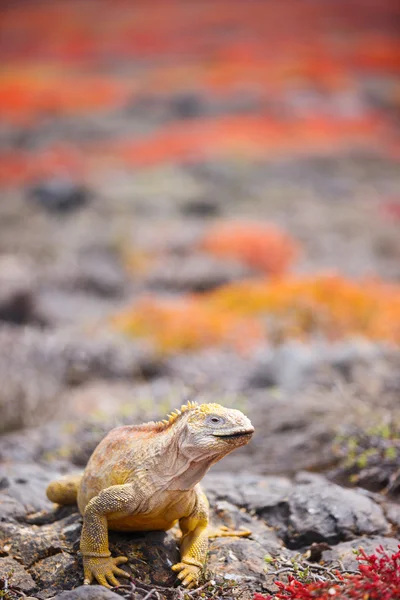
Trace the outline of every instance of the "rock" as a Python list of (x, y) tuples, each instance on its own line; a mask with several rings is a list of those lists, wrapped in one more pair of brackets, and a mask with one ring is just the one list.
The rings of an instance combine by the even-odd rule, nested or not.
[(33, 591), (36, 587), (35, 581), (19, 562), (10, 557), (0, 557), (0, 580), (4, 580), (7, 579), (9, 584), (18, 588), (24, 592), (28, 593)]
[(377, 361), (389, 353), (388, 349), (371, 342), (356, 339), (330, 344), (322, 342), (307, 344), (294, 340), (285, 342), (276, 348), (268, 347), (261, 349), (253, 358), (244, 386), (260, 388), (279, 386), (289, 391), (297, 391), (314, 382), (319, 382), (329, 386), (339, 379), (348, 382), (354, 381), (360, 372), (362, 378)]
[(90, 336), (77, 335), (69, 336), (59, 336), (60, 351), (64, 362), (65, 374), (65, 380), (69, 383), (78, 384), (99, 378), (106, 379), (124, 379), (131, 380), (136, 376), (143, 378), (149, 375), (149, 378), (165, 374), (166, 370), (161, 358), (157, 357), (151, 347), (145, 343), (138, 343), (121, 336), (111, 333)]
[(251, 270), (235, 262), (223, 261), (203, 255), (196, 255), (170, 257), (161, 261), (147, 276), (147, 283), (151, 288), (178, 291), (192, 291), (197, 292), (208, 291), (220, 286), (252, 275)]
[(71, 591), (65, 591), (59, 594), (52, 599), (54, 600), (120, 600), (121, 596), (116, 594), (110, 590), (102, 586), (96, 585), (92, 585), (90, 586), (81, 586)]
[(182, 214), (189, 217), (206, 218), (214, 217), (220, 214), (220, 206), (217, 200), (213, 198), (195, 198), (186, 202), (181, 206), (181, 210)]
[(314, 483), (295, 485), (288, 497), (288, 501), (285, 507), (286, 514), (282, 514), (282, 509), (276, 512), (274, 507), (263, 509), (260, 513), (268, 524), (276, 527), (278, 534), (282, 537), (289, 548), (297, 548), (317, 542), (337, 543), (342, 540), (348, 540), (356, 536), (388, 533), (390, 529), (380, 506), (358, 491), (341, 488), (326, 481)]
[(0, 431), (5, 431), (44, 421), (55, 415), (59, 406), (57, 400), (63, 387), (62, 382), (63, 365), (56, 358), (55, 337), (40, 330), (28, 327), (23, 329), (3, 325), (0, 329), (0, 379), (2, 383), (0, 394)]
[(291, 485), (288, 480), (275, 478), (266, 478), (245, 475), (238, 477), (220, 477), (220, 483), (207, 477), (206, 484), (210, 489), (210, 494), (216, 499), (232, 499), (237, 505), (253, 511), (270, 526), (274, 527), (278, 535), (289, 548), (298, 548), (317, 542), (325, 542), (333, 544), (362, 535), (387, 534), (391, 530), (381, 507), (360, 491), (345, 489), (329, 482), (321, 477), (316, 481)]
[(169, 104), (169, 110), (172, 117), (185, 120), (200, 117), (207, 111), (205, 98), (203, 98), (199, 95), (194, 93), (179, 93), (171, 98)]
[(118, 335), (110, 334), (90, 336), (81, 332), (67, 331), (49, 332), (29, 327), (23, 329), (4, 326), (0, 328), (0, 379), (2, 383), (0, 394), (0, 432), (44, 423), (52, 417), (65, 415), (65, 409), (63, 392), (71, 385), (75, 385), (98, 378), (107, 379), (125, 378), (130, 381), (135, 377), (153, 377), (166, 371), (161, 358), (157, 357), (149, 346), (132, 342)]
[(2, 255), (0, 258), (0, 321), (5, 321), (19, 325), (31, 322), (40, 321), (36, 311), (35, 284), (31, 265), (17, 257), (12, 255)]
[(93, 244), (78, 250), (73, 256), (68, 256), (42, 269), (41, 276), (42, 290), (58, 290), (66, 292), (81, 291), (106, 298), (117, 298), (123, 294), (127, 283), (127, 275), (124, 270), (119, 256), (114, 249), (104, 246)]
[(28, 190), (28, 198), (50, 213), (57, 214), (64, 214), (75, 210), (85, 205), (88, 201), (89, 195), (84, 186), (67, 177), (55, 176), (55, 177), (45, 180), (35, 185)]
[(349, 541), (340, 543), (328, 550), (325, 550), (322, 554), (322, 560), (327, 563), (338, 563), (339, 560), (345, 569), (352, 570), (357, 570), (359, 563), (356, 558), (357, 557), (356, 550), (362, 547), (367, 554), (374, 554), (379, 546), (382, 546), (388, 554), (397, 553), (399, 545), (399, 540), (394, 538), (378, 536), (374, 536), (370, 537), (357, 537), (356, 539)]
[(318, 364), (318, 357), (312, 347), (297, 341), (291, 341), (285, 343), (276, 349), (266, 349), (257, 357), (255, 366), (252, 366), (247, 381), (247, 385), (254, 387), (268, 387), (283, 386), (289, 390), (297, 390), (308, 381), (312, 379), (315, 373), (315, 369)]
[(38, 511), (51, 508), (52, 504), (47, 498), (45, 494), (45, 490), (49, 482), (57, 477), (57, 472), (39, 465), (31, 464), (5, 464), (0, 466), (0, 477), (2, 492), (0, 496), (1, 515), (10, 517), (17, 518), (28, 512)]
[(389, 503), (383, 506), (385, 511), (386, 517), (390, 523), (394, 526), (397, 531), (400, 531), (400, 505), (398, 504), (393, 503)]
[[(51, 597), (56, 593), (67, 588), (73, 588), (77, 582), (77, 575), (78, 569), (82, 569), (82, 564), (75, 554), (75, 557), (65, 552), (60, 552), (35, 563), (30, 570), (38, 587), (43, 590), (41, 596), (43, 598)], [(81, 570), (82, 575), (79, 578), (82, 582), (83, 574)]]
[(224, 500), (258, 514), (267, 507), (276, 507), (281, 503), (286, 501), (294, 486), (289, 479), (282, 477), (265, 477), (241, 473), (235, 478), (231, 474), (213, 473), (206, 475), (203, 481), (203, 485), (211, 501), (219, 501)]
[(16, 499), (11, 497), (4, 493), (0, 493), (0, 520), (11, 520), (18, 519), (22, 517), (26, 514), (26, 510), (22, 503), (18, 502)]
[(62, 526), (64, 520), (55, 524), (47, 525), (42, 527), (2, 522), (0, 524), (0, 538), (5, 551), (12, 556), (18, 557), (25, 567), (28, 568), (49, 557), (70, 549), (66, 543), (62, 530)]

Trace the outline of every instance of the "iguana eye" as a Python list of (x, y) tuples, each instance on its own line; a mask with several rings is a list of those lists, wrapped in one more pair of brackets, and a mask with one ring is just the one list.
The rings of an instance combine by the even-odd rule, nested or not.
[(225, 422), (224, 418), (216, 415), (209, 415), (206, 420), (207, 424), (214, 425), (220, 425), (225, 423)]

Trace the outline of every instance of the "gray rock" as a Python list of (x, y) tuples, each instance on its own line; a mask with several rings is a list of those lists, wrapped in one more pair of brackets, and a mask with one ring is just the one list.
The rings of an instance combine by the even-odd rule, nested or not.
[(57, 176), (41, 182), (30, 188), (27, 193), (28, 199), (32, 201), (50, 213), (57, 214), (65, 214), (75, 210), (88, 202), (89, 196), (88, 191), (80, 184), (65, 176)]
[(34, 579), (30, 575), (19, 562), (10, 557), (0, 557), (0, 579), (4, 580), (7, 579), (9, 584), (19, 588), (24, 592), (28, 593), (33, 591), (36, 587)]
[(225, 500), (237, 506), (245, 507), (248, 510), (258, 513), (268, 507), (274, 507), (287, 500), (293, 486), (289, 479), (282, 477), (264, 477), (256, 475), (244, 474), (239, 474), (235, 477), (230, 474), (213, 473), (207, 475), (203, 481), (203, 486), (211, 500)]
[(116, 594), (110, 590), (101, 586), (95, 585), (90, 586), (81, 586), (71, 591), (65, 591), (59, 594), (52, 599), (54, 600), (120, 600), (121, 596)]
[(281, 509), (277, 514), (273, 507), (260, 512), (269, 524), (277, 527), (278, 534), (283, 538), (289, 547), (296, 548), (318, 542), (337, 543), (342, 540), (348, 540), (361, 535), (385, 534), (389, 532), (390, 528), (384, 516), (382, 508), (366, 496), (355, 490), (345, 489), (327, 482), (317, 482), (308, 484), (302, 484), (295, 486), (290, 494), (286, 505), (287, 513), (283, 515)]
[(341, 488), (320, 476), (308, 482), (292, 485), (288, 479), (243, 475), (235, 477), (227, 476), (208, 476), (205, 480), (206, 489), (215, 500), (227, 500), (254, 512), (273, 527), (289, 548), (297, 548), (317, 542), (326, 542), (332, 544), (362, 535), (387, 534), (391, 530), (381, 507), (360, 491)]
[[(77, 582), (77, 574), (81, 566), (81, 562), (76, 555), (71, 555), (65, 552), (58, 552), (58, 553), (37, 562), (31, 567), (30, 571), (37, 585), (42, 591), (42, 598), (50, 597), (66, 588), (72, 588), (76, 586)], [(78, 580), (82, 581), (83, 577), (83, 572)]]
[(308, 381), (312, 380), (319, 362), (319, 358), (313, 347), (297, 341), (290, 341), (275, 349), (267, 349), (258, 357), (248, 376), (247, 385), (257, 387), (269, 387), (282, 386), (289, 390), (298, 390)]
[(396, 529), (400, 531), (400, 505), (398, 504), (393, 503), (389, 503), (383, 506), (385, 511), (386, 517), (390, 523), (392, 523)]
[(246, 277), (251, 277), (252, 271), (246, 267), (233, 261), (223, 261), (206, 255), (198, 254), (172, 257), (161, 260), (149, 274), (146, 280), (147, 284), (152, 288), (164, 290), (179, 291), (191, 291), (198, 292), (211, 290), (225, 284), (242, 279)]
[(12, 255), (4, 255), (0, 257), (0, 320), (6, 321), (16, 324), (22, 324), (39, 320), (36, 313), (35, 298), (36, 291), (34, 278), (32, 274), (32, 268), (28, 261), (24, 261), (17, 257)]
[(22, 503), (4, 493), (0, 493), (0, 520), (12, 520), (17, 519), (22, 517), (26, 514), (26, 510)]
[(4, 325), (0, 330), (0, 381), (2, 382), (0, 394), (0, 432), (44, 423), (54, 417), (62, 415), (65, 407), (62, 393), (69, 385), (82, 383), (96, 378), (111, 379), (123, 378), (130, 380), (136, 376), (151, 378), (165, 371), (163, 363), (148, 345), (135, 343), (113, 333), (89, 336), (80, 331), (65, 331), (51, 332), (29, 327), (23, 329)]
[(398, 551), (399, 544), (399, 540), (391, 537), (373, 536), (371, 537), (359, 537), (350, 541), (340, 543), (333, 547), (329, 550), (325, 550), (322, 554), (322, 560), (327, 563), (333, 563), (338, 564), (339, 560), (345, 569), (352, 570), (356, 570), (359, 563), (356, 558), (358, 554), (354, 553), (360, 548), (363, 548), (367, 555), (376, 553), (376, 550), (380, 545), (389, 555)]
[(127, 281), (127, 275), (122, 266), (120, 258), (114, 250), (105, 246), (92, 245), (77, 251), (75, 255), (60, 258), (58, 262), (44, 267), (41, 273), (41, 287), (45, 289), (56, 289), (62, 291), (81, 291), (107, 298), (117, 298), (123, 294)]
[(1, 513), (3, 520), (5, 516), (16, 518), (20, 517), (28, 512), (38, 511), (52, 508), (52, 503), (46, 498), (45, 490), (49, 482), (57, 477), (58, 473), (50, 468), (45, 467), (33, 464), (11, 464), (0, 465), (0, 477), (2, 492), (0, 496)]
[(290, 391), (300, 390), (305, 386), (315, 382), (320, 382), (327, 386), (331, 385), (339, 378), (349, 382), (355, 379), (357, 369), (363, 372), (388, 353), (388, 349), (377, 344), (361, 340), (349, 340), (332, 344), (321, 342), (307, 344), (294, 340), (286, 342), (274, 349), (268, 347), (261, 350), (255, 355), (245, 381), (245, 385), (261, 388), (278, 386)]

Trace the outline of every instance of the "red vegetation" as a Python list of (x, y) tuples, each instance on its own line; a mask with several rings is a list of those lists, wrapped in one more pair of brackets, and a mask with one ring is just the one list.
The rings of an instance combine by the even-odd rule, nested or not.
[(253, 596), (253, 600), (272, 600), (276, 599), (283, 600), (333, 600), (394, 600), (400, 598), (400, 551), (391, 555), (387, 554), (382, 547), (378, 547), (375, 554), (367, 555), (362, 548), (357, 559), (359, 563), (359, 573), (341, 576), (337, 574), (340, 583), (334, 583), (330, 581), (306, 583), (290, 578), (287, 584), (277, 581), (276, 584), (280, 590), (277, 594), (267, 596), (257, 593)]
[(274, 226), (255, 223), (234, 222), (228, 223), (224, 222), (212, 227), (205, 235), (202, 241), (202, 248), (214, 255), (219, 257), (236, 259), (269, 275), (281, 275), (286, 272), (291, 265), (298, 252), (298, 247), (291, 237)]
[[(155, 0), (137, 3), (123, 0), (59, 0), (56, 4), (39, 0), (33, 3), (8, 2), (0, 21), (0, 36), (2, 40), (2, 65), (0, 69), (0, 111), (2, 124), (29, 127), (53, 118), (101, 114), (134, 106), (137, 99), (154, 99), (165, 107), (174, 96), (194, 91), (200, 98), (226, 107), (225, 114), (211, 112), (190, 121), (169, 123), (141, 138), (96, 140), (95, 144), (73, 143), (70, 151), (79, 154), (80, 168), (85, 174), (108, 166), (137, 167), (194, 158), (228, 156), (265, 157), (282, 153), (321, 152), (350, 147), (372, 147), (395, 153), (397, 144), (392, 122), (383, 105), (398, 106), (397, 92), (389, 89), (381, 106), (365, 102), (365, 93), (360, 87), (360, 76), (391, 78), (399, 73), (400, 44), (390, 23), (396, 23), (397, 5), (393, 0), (371, 0), (367, 6), (360, 0), (339, 0), (327, 3), (316, 0), (271, 0), (267, 2), (237, 0), (187, 3), (176, 0)], [(52, 147), (43, 151), (6, 153), (1, 158), (0, 185), (18, 185), (34, 179), (44, 161), (51, 168)], [(250, 113), (228, 108), (247, 96), (255, 102)], [(311, 99), (310, 105), (301, 101), (303, 94)]]

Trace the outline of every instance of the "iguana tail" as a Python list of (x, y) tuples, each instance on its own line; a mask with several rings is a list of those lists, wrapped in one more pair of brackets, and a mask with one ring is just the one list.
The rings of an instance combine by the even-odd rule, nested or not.
[(78, 489), (82, 478), (82, 474), (77, 475), (71, 475), (55, 481), (51, 482), (47, 488), (46, 493), (49, 500), (61, 505), (72, 505), (77, 503), (77, 499)]

